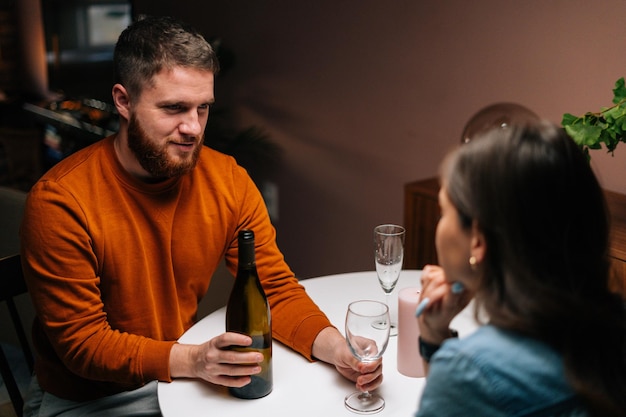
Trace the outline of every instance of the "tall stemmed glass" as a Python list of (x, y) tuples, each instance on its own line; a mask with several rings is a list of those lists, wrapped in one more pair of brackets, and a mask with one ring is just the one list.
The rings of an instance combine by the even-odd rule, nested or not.
[(374, 242), (375, 262), (378, 279), (382, 289), (385, 294), (386, 303), (390, 307), (391, 327), (391, 336), (397, 335), (397, 321), (391, 311), (390, 297), (395, 288), (399, 278), (402, 267), (403, 259), (405, 230), (402, 226), (391, 224), (383, 224), (374, 228)]
[[(390, 327), (389, 310), (387, 305), (379, 301), (365, 300), (359, 300), (349, 304), (345, 322), (345, 334), (348, 345), (353, 355), (362, 362), (372, 362), (378, 360), (383, 354), (388, 344)], [(375, 393), (356, 391), (345, 397), (345, 406), (351, 411), (361, 414), (369, 414), (381, 411), (385, 405), (384, 399), (379, 395)], [(386, 324), (381, 326), (380, 322)]]

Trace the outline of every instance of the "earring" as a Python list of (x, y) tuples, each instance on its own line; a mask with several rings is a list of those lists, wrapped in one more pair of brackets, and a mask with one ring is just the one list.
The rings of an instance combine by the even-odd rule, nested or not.
[(476, 271), (478, 263), (478, 262), (475, 256), (471, 256), (469, 259), (470, 269), (471, 267), (472, 271)]

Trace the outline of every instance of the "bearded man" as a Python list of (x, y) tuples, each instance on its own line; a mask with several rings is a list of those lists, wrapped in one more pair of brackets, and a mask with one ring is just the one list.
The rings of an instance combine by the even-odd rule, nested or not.
[(223, 258), (233, 275), (237, 267), (237, 236), (240, 229), (251, 229), (255, 232), (257, 269), (272, 309), (274, 337), (309, 359), (327, 361), (361, 390), (375, 390), (382, 380), (382, 363), (362, 364), (352, 356), (341, 334), (306, 294), (276, 246), (276, 234), (260, 194), (245, 170), (230, 157), (203, 146), (203, 137), (214, 95), (214, 78), (219, 68), (216, 56), (208, 42), (195, 29), (168, 17), (149, 17), (131, 24), (120, 36), (113, 56), (117, 78), (111, 94), (120, 117), (120, 131), (66, 158), (45, 174), (30, 192), (22, 226), (22, 263), (36, 314), (33, 332), (37, 355), (34, 375), (24, 415), (160, 415), (155, 381), (170, 381), (175, 378), (198, 378), (213, 384), (231, 387), (245, 386), (260, 369), (261, 354), (254, 352), (233, 352), (226, 347), (251, 345), (250, 337), (234, 333), (207, 335), (207, 342), (195, 346), (176, 342), (195, 323), (198, 303), (205, 294), (214, 271)]

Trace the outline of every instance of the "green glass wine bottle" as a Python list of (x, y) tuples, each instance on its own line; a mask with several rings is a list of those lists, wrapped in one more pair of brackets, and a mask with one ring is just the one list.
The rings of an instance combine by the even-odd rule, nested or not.
[(264, 397), (272, 391), (273, 384), (272, 365), (272, 344), (271, 315), (268, 301), (260, 282), (256, 268), (254, 234), (252, 230), (245, 229), (240, 231), (238, 238), (238, 267), (236, 279), (228, 301), (226, 313), (226, 331), (249, 335), (252, 339), (252, 345), (247, 347), (232, 346), (232, 350), (247, 351), (257, 351), (262, 353), (264, 358), (261, 364), (262, 372), (251, 376), (251, 383), (239, 388), (230, 387), (229, 392), (238, 398), (252, 399)]

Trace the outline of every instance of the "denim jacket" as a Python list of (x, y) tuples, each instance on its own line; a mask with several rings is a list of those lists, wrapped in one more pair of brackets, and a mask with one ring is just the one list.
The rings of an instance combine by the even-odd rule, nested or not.
[(545, 416), (583, 417), (588, 415), (579, 404), (575, 395), (565, 376), (562, 357), (547, 345), (534, 339), (488, 325), (480, 328), (473, 334), (463, 339), (448, 339), (432, 357), (428, 378), (415, 417), (440, 416), (538, 417)]

